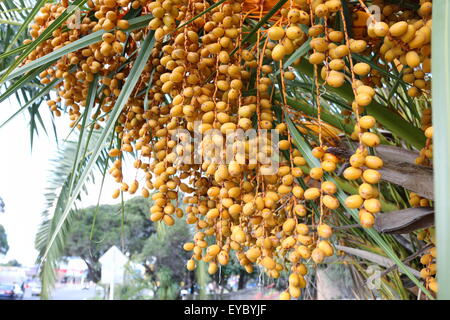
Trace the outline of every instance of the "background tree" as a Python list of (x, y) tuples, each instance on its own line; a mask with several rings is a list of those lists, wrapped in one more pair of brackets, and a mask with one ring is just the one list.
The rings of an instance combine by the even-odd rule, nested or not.
[(252, 273), (248, 273), (239, 263), (234, 255), (232, 255), (228, 264), (221, 267), (220, 273), (215, 273), (214, 275), (210, 276), (214, 282), (221, 286), (220, 296), (222, 295), (225, 288), (229, 291), (233, 291), (233, 288), (228, 283), (229, 279), (233, 276), (237, 275), (239, 276), (237, 286), (237, 290), (245, 289), (247, 283), (252, 279), (256, 279), (259, 275), (259, 272), (256, 268)]
[(7, 240), (7, 236), (4, 228), (1, 224), (0, 227), (0, 254), (6, 255), (9, 249), (8, 241)]
[(146, 242), (155, 231), (153, 224), (148, 218), (149, 206), (149, 201), (141, 197), (136, 197), (124, 203), (123, 210), (121, 205), (104, 205), (90, 207), (76, 211), (73, 218), (69, 235), (64, 253), (67, 256), (78, 256), (85, 261), (88, 267), (88, 278), (96, 282), (100, 279), (100, 268), (99, 259), (111, 246), (115, 245), (121, 249), (123, 253), (136, 254), (141, 252)]
[(252, 279), (258, 278), (258, 273), (256, 270), (249, 274), (237, 261), (234, 256), (230, 263), (222, 268), (220, 283), (226, 284), (229, 278), (233, 275), (239, 275), (237, 290), (245, 289), (246, 284)]
[[(1, 224), (0, 227), (0, 254), (1, 254), (5, 255), (8, 251), (9, 250), (9, 246), (7, 240), (7, 236), (4, 228)], [(0, 196), (0, 213), (4, 212), (4, 209), (5, 205), (3, 200)]]
[(14, 259), (12, 260), (11, 260), (6, 263), (2, 264), (2, 266), (18, 267), (19, 267), (23, 266), (15, 259)]
[(158, 223), (157, 232), (146, 240), (140, 255), (140, 259), (152, 261), (151, 260), (156, 258), (155, 263), (148, 270), (157, 287), (157, 296), (161, 299), (172, 299), (178, 296), (181, 282), (190, 283), (195, 282), (194, 272), (188, 272), (185, 266), (186, 262), (190, 258), (190, 253), (183, 250), (183, 244), (191, 240), (191, 232), (189, 226), (181, 219), (177, 219), (173, 226), (168, 227), (162, 223)]
[(0, 196), (0, 213), (3, 213), (4, 211), (5, 205), (3, 200)]

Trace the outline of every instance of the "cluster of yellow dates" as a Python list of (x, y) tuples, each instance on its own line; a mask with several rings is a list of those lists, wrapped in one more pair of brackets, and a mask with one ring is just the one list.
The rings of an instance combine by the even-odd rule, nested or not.
[[(354, 94), (353, 109), (355, 126), (352, 136), (360, 145), (350, 159), (350, 166), (342, 172), (345, 179), (359, 182), (358, 193), (347, 197), (344, 204), (347, 208), (359, 210), (360, 224), (370, 228), (381, 208), (377, 186), (383, 161), (368, 151), (380, 143), (375, 118), (363, 112), (376, 95), (375, 86), (382, 86), (380, 72), (363, 61), (355, 62), (355, 56), (376, 56), (402, 70), (404, 81), (411, 85), (408, 93), (413, 97), (429, 93), (431, 14), (431, 2), (420, 0), (420, 10), (412, 11), (379, 0), (369, 1), (381, 9), (381, 16), (371, 24), (361, 26), (363, 33), (346, 26), (342, 0), (288, 0), (268, 23), (255, 33), (256, 45), (243, 44), (246, 18), (259, 19), (278, 1), (226, 0), (215, 6), (204, 0), (88, 0), (89, 15), (82, 16), (80, 28), (59, 28), (53, 32), (53, 36), (30, 54), (25, 62), (31, 61), (93, 32), (103, 30), (102, 41), (64, 56), (40, 75), (43, 85), (59, 79), (56, 85), (57, 98), (48, 101), (51, 110), (60, 116), (63, 103), (67, 107), (72, 126), (79, 125), (91, 81), (98, 81), (102, 88), (96, 102), (98, 106), (91, 116), (98, 130), (112, 111), (133, 64), (133, 57), (142, 40), (150, 31), (154, 32), (155, 44), (138, 82), (122, 111), (115, 129), (121, 145), (109, 151), (109, 156), (117, 158), (108, 173), (121, 185), (112, 196), (117, 199), (121, 192), (136, 193), (139, 189), (143, 196), (152, 198), (151, 220), (173, 225), (176, 217), (183, 217), (197, 228), (193, 241), (184, 245), (184, 249), (192, 252), (192, 258), (187, 263), (188, 270), (194, 270), (199, 260), (209, 263), (208, 271), (212, 274), (229, 262), (232, 250), (241, 265), (250, 273), (257, 264), (272, 278), (278, 278), (283, 270), (289, 273), (289, 288), (281, 294), (282, 299), (298, 298), (306, 284), (307, 262), (320, 263), (335, 253), (330, 239), (333, 235), (332, 227), (327, 222), (340, 204), (336, 196), (338, 186), (326, 177), (337, 170), (343, 160), (328, 151), (322, 140), (322, 123), (318, 117), (319, 141), (311, 154), (320, 161), (320, 166), (308, 168), (305, 157), (293, 146), (287, 124), (275, 115), (275, 106), (287, 111), (288, 105), (276, 105), (272, 98), (276, 79), (273, 70), (281, 70), (282, 83), (294, 80), (296, 73), (283, 67), (283, 62), (310, 38), (308, 60), (314, 67), (316, 84), (322, 81), (335, 89), (350, 81)], [(44, 5), (31, 28), (31, 37), (35, 38), (68, 7), (68, 1)], [(232, 141), (232, 158), (226, 163), (214, 161), (216, 150), (227, 146), (226, 133), (254, 128), (257, 134), (247, 141)], [(125, 153), (136, 153), (135, 168), (144, 173), (144, 179), (124, 182), (121, 159)], [(151, 14), (152, 18), (146, 28), (129, 31), (129, 22), (123, 17), (131, 10), (141, 10), (140, 15)], [(274, 173), (263, 160), (274, 159), (272, 137), (261, 134), (265, 130), (272, 130), (282, 137), (277, 143), (281, 158)], [(369, 10), (361, 0), (361, 5), (347, 3), (354, 11), (355, 17), (370, 17)], [(196, 148), (190, 141), (196, 131), (205, 135)], [(255, 163), (249, 163), (251, 146), (258, 146)], [(178, 203), (179, 193), (184, 193), (185, 213)], [(343, 30), (332, 29), (338, 20), (343, 22)], [(315, 103), (320, 115), (321, 103), (319, 97)], [(208, 243), (207, 236), (214, 236), (214, 244)], [(204, 160), (198, 163), (192, 160), (197, 156)], [(207, 9), (212, 10), (193, 19)], [(307, 176), (300, 167), (309, 170)], [(185, 130), (174, 138), (179, 129)], [(278, 87), (283, 96), (287, 93)]]

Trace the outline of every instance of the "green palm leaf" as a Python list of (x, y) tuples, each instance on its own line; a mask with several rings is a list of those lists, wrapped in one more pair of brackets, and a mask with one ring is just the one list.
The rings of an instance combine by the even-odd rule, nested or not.
[(438, 255), (437, 264), (439, 274), (437, 279), (439, 284), (439, 298), (448, 300), (450, 297), (450, 277), (448, 271), (450, 268), (450, 234), (449, 230), (450, 222), (450, 201), (448, 195), (450, 188), (450, 173), (449, 169), (450, 155), (449, 141), (450, 139), (450, 94), (449, 90), (450, 84), (450, 43), (449, 39), (450, 35), (450, 3), (445, 0), (435, 0), (433, 3), (434, 22), (432, 36), (433, 45), (435, 46), (432, 53), (433, 65), (432, 63), (433, 83), (432, 90), (433, 100), (434, 147), (439, 151), (434, 153), (434, 167), (436, 222), (437, 251)]

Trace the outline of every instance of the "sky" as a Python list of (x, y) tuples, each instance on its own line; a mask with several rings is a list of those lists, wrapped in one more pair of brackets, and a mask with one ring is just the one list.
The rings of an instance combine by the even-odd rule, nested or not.
[[(30, 134), (27, 112), (23, 113), (0, 129), (0, 195), (5, 203), (5, 212), (0, 214), (0, 223), (5, 228), (10, 249), (6, 256), (0, 258), (0, 263), (15, 259), (25, 266), (34, 266), (38, 252), (34, 248), (35, 235), (41, 221), (41, 214), (45, 208), (45, 200), (44, 196), (50, 164), (49, 160), (56, 157), (57, 146), (51, 125), (50, 114), (47, 105), (43, 104), (40, 108), (49, 136), (41, 129), (39, 136), (34, 138), (33, 147), (31, 151)], [(95, 180), (98, 185), (88, 184), (88, 194), (82, 196), (82, 201), (77, 206), (81, 208), (97, 204), (101, 179), (100, 173)], [(0, 125), (19, 108), (18, 102), (13, 98), (0, 103)], [(100, 203), (105, 204), (119, 203), (120, 199), (114, 200), (110, 196), (117, 187), (113, 179), (108, 176), (105, 181), (102, 196)], [(63, 115), (57, 119), (56, 127), (60, 141), (69, 133), (68, 123), (69, 119)]]

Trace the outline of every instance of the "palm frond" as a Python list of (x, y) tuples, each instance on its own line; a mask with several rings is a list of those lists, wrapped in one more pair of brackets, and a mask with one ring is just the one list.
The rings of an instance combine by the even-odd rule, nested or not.
[[(88, 155), (78, 158), (77, 153), (79, 141), (66, 141), (58, 151), (56, 158), (51, 160), (52, 168), (49, 173), (48, 184), (45, 195), (46, 201), (46, 209), (42, 214), (42, 222), (36, 235), (35, 244), (36, 248), (39, 252), (37, 261), (40, 266), (39, 272), (42, 285), (42, 299), (48, 299), (56, 279), (56, 270), (60, 259), (65, 247), (65, 242), (70, 230), (71, 216), (74, 211), (70, 210), (60, 229), (52, 243), (49, 243), (55, 232), (56, 227), (60, 222), (65, 211), (70, 197), (70, 188), (72, 180), (78, 182), (81, 174), (90, 158)], [(94, 133), (93, 137), (86, 147), (90, 154), (99, 138), (99, 133)], [(100, 169), (109, 158), (105, 154), (96, 161), (97, 169)], [(83, 186), (93, 180), (95, 171), (91, 171), (90, 175), (84, 182)], [(74, 164), (78, 162), (77, 170), (74, 172)], [(85, 137), (82, 142), (87, 143), (87, 138)], [(46, 252), (45, 260), (43, 257)]]

